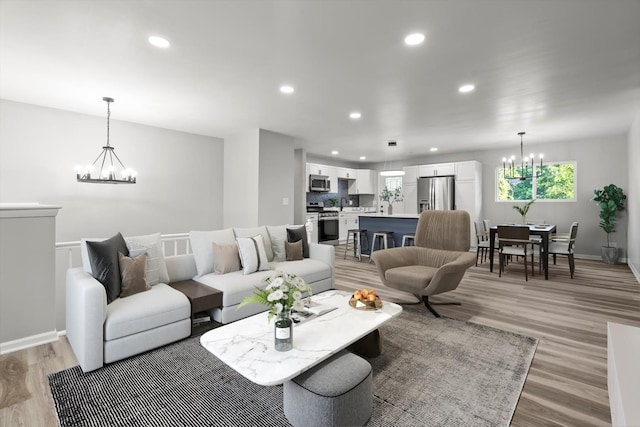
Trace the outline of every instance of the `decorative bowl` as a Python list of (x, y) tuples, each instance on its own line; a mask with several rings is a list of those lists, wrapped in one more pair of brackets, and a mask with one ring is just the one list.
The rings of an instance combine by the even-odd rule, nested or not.
[(383, 304), (377, 295), (375, 301), (370, 301), (358, 300), (352, 297), (349, 301), (349, 305), (354, 308), (360, 310), (376, 310), (381, 308)]

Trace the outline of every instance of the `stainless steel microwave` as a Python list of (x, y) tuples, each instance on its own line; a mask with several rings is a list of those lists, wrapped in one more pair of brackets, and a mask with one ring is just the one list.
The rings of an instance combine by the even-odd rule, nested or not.
[(309, 175), (309, 191), (324, 192), (330, 192), (330, 180), (328, 176), (320, 175)]

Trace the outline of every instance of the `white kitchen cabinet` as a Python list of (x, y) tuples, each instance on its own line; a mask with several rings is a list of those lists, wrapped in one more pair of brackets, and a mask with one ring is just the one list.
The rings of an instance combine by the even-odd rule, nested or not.
[(398, 211), (397, 213), (405, 213), (414, 214), (418, 213), (417, 188), (418, 166), (403, 167), (405, 174), (402, 178), (403, 184), (402, 191), (403, 195), (402, 212)]
[(344, 179), (355, 180), (357, 177), (357, 171), (358, 170), (349, 168), (341, 167), (337, 167), (337, 175), (339, 179)]
[(363, 169), (358, 169), (357, 172), (355, 181), (350, 181), (349, 184), (348, 195), (370, 194), (376, 194), (377, 182), (377, 175), (375, 170)]
[(455, 162), (455, 179), (463, 181), (475, 180), (479, 174), (478, 171), (479, 167), (481, 170), (481, 163), (474, 161), (468, 161), (464, 162)]
[(342, 244), (346, 241), (348, 228), (347, 225), (347, 215), (348, 214), (340, 212), (338, 217), (339, 221), (339, 243)]
[(403, 184), (403, 212), (399, 212), (397, 213), (414, 214), (418, 214), (417, 186), (416, 182), (411, 183)]
[(402, 177), (403, 181), (403, 186), (409, 183), (417, 184), (418, 172), (419, 167), (417, 166), (408, 166), (403, 168), (404, 173), (406, 174)]
[(338, 193), (338, 179), (337, 168), (332, 166), (325, 166), (326, 174), (329, 178), (330, 184), (330, 193)]
[(339, 213), (339, 238), (340, 244), (345, 244), (348, 236), (348, 230), (358, 228), (359, 217), (359, 213)]
[(307, 169), (308, 175), (328, 175), (327, 166), (325, 165), (313, 163), (307, 163)]
[(418, 168), (419, 177), (440, 176), (451, 175), (455, 175), (455, 163), (442, 163), (440, 164), (420, 165)]
[(457, 210), (464, 210), (468, 212), (470, 216), (470, 245), (474, 248), (477, 244), (474, 223), (482, 220), (481, 216), (482, 210), (482, 163), (474, 161), (456, 163), (456, 172), (455, 187), (455, 201)]

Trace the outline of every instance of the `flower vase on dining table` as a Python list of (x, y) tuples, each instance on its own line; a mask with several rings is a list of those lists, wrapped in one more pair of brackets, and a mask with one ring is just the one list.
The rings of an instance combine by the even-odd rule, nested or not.
[(275, 325), (275, 332), (274, 337), (275, 349), (278, 351), (288, 351), (292, 349), (293, 345), (293, 322), (291, 318), (289, 310), (283, 310), (277, 314)]

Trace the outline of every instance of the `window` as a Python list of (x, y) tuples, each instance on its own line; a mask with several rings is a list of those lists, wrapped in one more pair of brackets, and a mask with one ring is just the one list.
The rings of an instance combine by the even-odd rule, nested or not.
[(402, 188), (402, 176), (392, 176), (390, 177), (385, 177), (384, 186), (386, 186), (390, 191), (394, 191), (397, 188)]
[[(542, 201), (546, 200), (575, 201), (576, 187), (575, 172), (576, 174), (576, 166), (575, 162), (558, 162), (536, 167), (536, 171), (539, 175), (538, 177), (525, 180), (508, 180), (504, 178), (504, 171), (502, 167), (498, 167), (496, 175), (497, 179), (497, 201), (526, 200), (531, 200), (534, 193), (536, 199)], [(520, 168), (516, 168), (516, 172), (520, 173)]]

